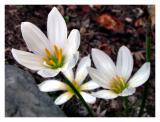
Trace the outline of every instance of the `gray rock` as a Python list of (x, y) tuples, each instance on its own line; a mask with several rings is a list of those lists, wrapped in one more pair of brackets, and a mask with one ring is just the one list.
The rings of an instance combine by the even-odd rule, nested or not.
[(13, 116), (14, 117), (64, 117), (65, 115), (58, 106), (56, 106), (50, 97), (45, 93), (40, 92), (34, 79), (27, 71), (24, 71), (15, 66), (10, 65), (6, 65), (5, 68), (5, 115), (9, 117)]

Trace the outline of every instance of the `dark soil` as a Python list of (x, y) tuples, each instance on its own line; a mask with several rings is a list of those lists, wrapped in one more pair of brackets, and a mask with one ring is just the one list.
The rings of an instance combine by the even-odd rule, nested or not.
[[(114, 61), (116, 61), (117, 54), (118, 50), (122, 45), (126, 45), (132, 52), (134, 56), (134, 68), (133, 72), (137, 71), (141, 65), (145, 62), (145, 48), (146, 24), (149, 22), (148, 17), (149, 15), (148, 10), (148, 6), (141, 5), (137, 6), (114, 6), (110, 5), (94, 6), (78, 6), (72, 5), (66, 6), (56, 6), (60, 11), (64, 17), (66, 21), (69, 32), (74, 28), (79, 29), (81, 34), (81, 42), (79, 50), (80, 52), (80, 56), (83, 57), (91, 52), (91, 48), (98, 48), (104, 51), (111, 56)], [(35, 24), (46, 34), (46, 28), (47, 16), (53, 6), (38, 6), (40, 5), (32, 6), (19, 6), (7, 5), (5, 8), (5, 64), (13, 64), (25, 70), (28, 70), (34, 77), (38, 83), (42, 82), (44, 79), (36, 74), (36, 73), (18, 64), (13, 58), (11, 52), (11, 48), (14, 48), (27, 51), (26, 45), (23, 39), (21, 34), (20, 27), (21, 22), (27, 21), (31, 22)], [(151, 56), (151, 73), (150, 78), (148, 81), (149, 83), (148, 94), (143, 116), (148, 116), (155, 117), (155, 37), (154, 24), (152, 27), (152, 43), (151, 47), (152, 51)], [(123, 109), (122, 98), (118, 98), (116, 99), (107, 101), (98, 99), (96, 103), (91, 106), (97, 114), (99, 116), (112, 116), (126, 116), (122, 113)], [(68, 116), (88, 116), (87, 112), (81, 104), (76, 98), (73, 98), (64, 105), (60, 106)], [(124, 30), (121, 32), (117, 32), (113, 30), (107, 28), (97, 22), (96, 18), (104, 14), (107, 14), (112, 16), (122, 23), (124, 26)], [(139, 87), (134, 95), (129, 97), (129, 104), (130, 108), (127, 116), (137, 116), (139, 111), (145, 84), (144, 86)], [(56, 96), (60, 93), (51, 93), (50, 96)], [(56, 78), (60, 78), (60, 75), (56, 77)]]

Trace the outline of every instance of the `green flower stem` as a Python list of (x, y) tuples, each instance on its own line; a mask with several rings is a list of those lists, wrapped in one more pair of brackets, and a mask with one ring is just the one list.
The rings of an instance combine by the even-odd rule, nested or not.
[(123, 96), (123, 101), (124, 111), (124, 115), (127, 116), (128, 116), (128, 111), (129, 113), (128, 108), (128, 96), (124, 97)]
[[(146, 41), (146, 62), (150, 62), (151, 56), (151, 27), (150, 29), (151, 25), (150, 27), (150, 21), (147, 25)], [(147, 81), (145, 85), (143, 96), (142, 102), (141, 103), (140, 110), (138, 115), (139, 117), (143, 115), (143, 113), (146, 101), (148, 93), (149, 82)]]
[(65, 81), (67, 85), (71, 86), (70, 87), (78, 97), (82, 103), (86, 108), (89, 113), (90, 116), (95, 117), (95, 115), (90, 108), (81, 95), (74, 86), (67, 78)]

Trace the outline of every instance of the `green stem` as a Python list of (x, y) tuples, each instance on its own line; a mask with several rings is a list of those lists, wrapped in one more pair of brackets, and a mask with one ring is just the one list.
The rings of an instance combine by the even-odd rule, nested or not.
[(81, 95), (74, 86), (68, 79), (65, 80), (66, 84), (70, 86), (70, 89), (71, 87), (74, 92), (78, 97), (82, 103), (86, 108), (90, 116), (95, 117), (95, 115), (90, 108)]
[[(150, 62), (151, 56), (151, 30), (149, 22), (147, 26), (146, 41), (146, 62)], [(148, 93), (149, 82), (146, 82), (144, 90), (142, 102), (140, 108), (139, 114), (138, 115), (139, 117), (143, 115), (143, 113), (146, 101)]]
[(124, 115), (128, 116), (128, 96), (124, 97), (123, 96), (124, 108), (124, 112), (125, 114)]

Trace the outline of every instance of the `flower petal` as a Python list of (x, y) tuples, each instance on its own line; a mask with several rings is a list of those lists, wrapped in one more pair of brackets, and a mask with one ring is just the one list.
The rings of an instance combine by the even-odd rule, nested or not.
[(70, 99), (72, 98), (73, 94), (70, 93), (70, 92), (66, 92), (62, 94), (55, 100), (55, 104), (58, 105), (60, 105), (66, 102)]
[(118, 94), (115, 93), (110, 90), (99, 90), (101, 91), (93, 92), (92, 95), (98, 98), (106, 99), (106, 100), (110, 99), (114, 99), (114, 98), (118, 97)]
[(64, 84), (64, 83), (57, 80), (47, 80), (43, 82), (38, 85), (38, 86), (40, 90), (40, 91), (47, 92), (57, 91), (62, 90), (66, 90), (66, 84)]
[(64, 67), (63, 66), (62, 70), (64, 73), (65, 71), (70, 69), (74, 67), (75, 67), (76, 64), (79, 58), (79, 52), (78, 51), (74, 54), (66, 56), (66, 59)]
[(74, 74), (72, 69), (69, 69), (63, 72), (63, 73), (68, 80), (72, 82), (74, 79)]
[(18, 63), (32, 70), (39, 70), (45, 68), (43, 65), (43, 61), (41, 57), (37, 55), (27, 52), (14, 49), (11, 50), (13, 56)]
[(92, 90), (96, 89), (100, 87), (97, 83), (94, 83), (96, 82), (92, 80), (90, 81), (89, 81), (81, 85), (81, 90)]
[(93, 61), (97, 69), (105, 73), (108, 77), (112, 78), (112, 77), (116, 76), (116, 69), (115, 65), (110, 57), (102, 51), (98, 49), (94, 49), (96, 48), (92, 49), (92, 55)]
[(64, 19), (61, 14), (57, 9), (55, 6), (48, 15), (47, 26), (47, 31), (48, 37), (52, 44), (53, 45), (57, 45), (59, 48), (59, 46), (63, 48), (63, 47), (67, 40), (67, 27)]
[(93, 96), (85, 92), (80, 92), (80, 93), (86, 102), (92, 104), (96, 102), (96, 97)]
[(42, 69), (38, 71), (38, 74), (45, 78), (54, 77), (60, 72), (60, 70), (48, 69)]
[(49, 50), (51, 49), (49, 43), (49, 41), (42, 31), (36, 26), (33, 24), (29, 22), (22, 22), (21, 27), (21, 29), (22, 35), (27, 45), (28, 49), (36, 54), (38, 54), (42, 56), (43, 56), (47, 55), (45, 54), (45, 50), (43, 49), (48, 48)]
[(110, 79), (107, 79), (107, 77), (105, 77), (105, 75), (101, 72), (93, 68), (89, 67), (87, 69), (89, 74), (92, 79), (93, 80), (99, 85), (104, 88), (110, 89)]
[(135, 93), (136, 89), (134, 88), (127, 88), (119, 95), (122, 96), (129, 96)]
[(73, 29), (70, 33), (69, 37), (68, 35), (67, 43), (65, 47), (65, 49), (64, 53), (67, 53), (68, 55), (75, 54), (77, 51), (79, 47), (80, 43), (80, 34), (78, 30), (77, 29)]
[(128, 80), (132, 72), (133, 68), (133, 57), (130, 51), (127, 47), (123, 46), (119, 49), (117, 60), (116, 66), (118, 75), (123, 77), (125, 80), (126, 81)]
[(88, 74), (87, 67), (90, 67), (91, 66), (91, 62), (89, 54), (88, 56), (83, 57), (80, 61), (77, 68), (75, 77), (75, 81), (80, 85), (85, 79)]
[(148, 79), (150, 74), (150, 63), (148, 62), (144, 64), (141, 66), (141, 67), (134, 75), (129, 81), (128, 83), (129, 87), (134, 87), (132, 88), (140, 86), (145, 83)]

